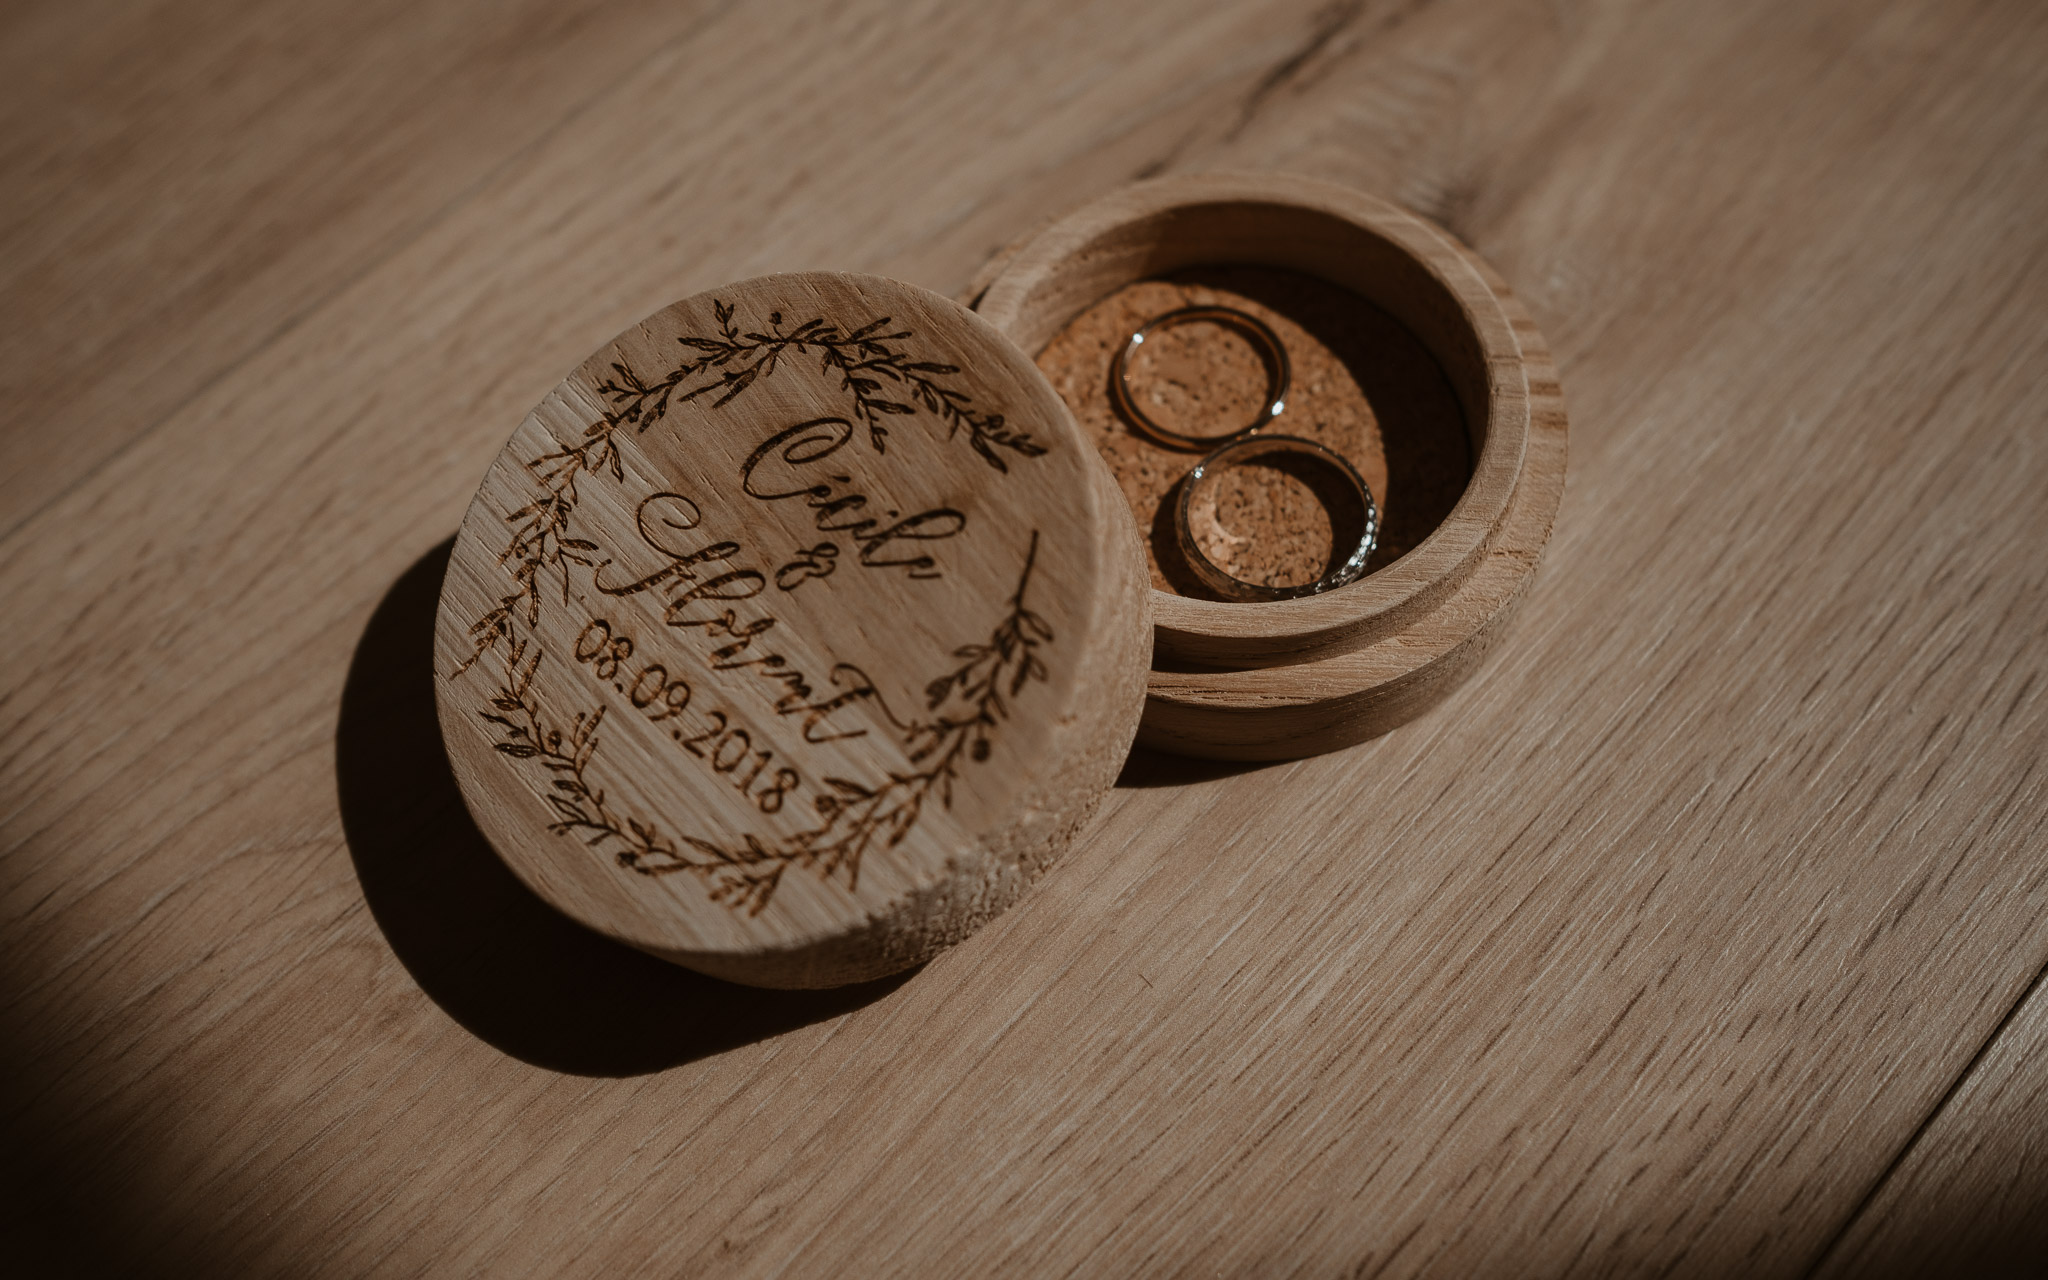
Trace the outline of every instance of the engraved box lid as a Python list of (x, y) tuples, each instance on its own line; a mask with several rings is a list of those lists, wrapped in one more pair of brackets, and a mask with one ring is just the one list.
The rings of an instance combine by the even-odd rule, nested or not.
[(1077, 833), (1113, 782), (1138, 726), (1151, 645), (1147, 579), (1133, 517), (1108, 472), (1032, 361), (981, 318), (941, 296), (892, 280), (840, 272), (754, 278), (662, 309), (591, 357), (535, 407), (493, 463), (463, 522), (443, 587), (436, 636), (438, 712), (453, 768), (476, 822), (521, 879), (557, 908), (609, 936), (715, 976), (766, 986), (829, 986), (880, 976), (919, 963), (1000, 913)]

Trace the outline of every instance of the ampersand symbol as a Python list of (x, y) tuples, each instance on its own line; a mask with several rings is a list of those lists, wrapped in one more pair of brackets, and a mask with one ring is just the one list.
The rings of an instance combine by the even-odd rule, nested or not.
[(828, 577), (836, 568), (839, 549), (834, 543), (828, 541), (799, 552), (796, 558), (775, 571), (775, 582), (783, 591), (791, 591), (807, 579)]

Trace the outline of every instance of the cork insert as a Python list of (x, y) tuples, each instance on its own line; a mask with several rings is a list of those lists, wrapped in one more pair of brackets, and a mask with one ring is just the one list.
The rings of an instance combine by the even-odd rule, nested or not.
[[(1147, 537), (1147, 563), (1155, 588), (1184, 596), (1218, 598), (1193, 576), (1176, 546), (1172, 517), (1179, 484), (1202, 454), (1166, 448), (1136, 430), (1117, 409), (1110, 384), (1113, 358), (1133, 331), (1166, 311), (1193, 305), (1224, 305), (1249, 313), (1270, 326), (1285, 346), (1293, 370), (1285, 410), (1265, 431), (1308, 438), (1344, 456), (1360, 471), (1379, 507), (1382, 532), (1368, 571), (1387, 566), (1425, 539), (1457, 503), (1473, 470), (1471, 446), (1460, 406), (1442, 370), (1420, 341), (1387, 313), (1340, 286), (1303, 273), (1253, 266), (1209, 266), (1127, 284), (1071, 320), (1045, 347), (1036, 361), (1109, 465)], [(1240, 579), (1279, 587), (1313, 581), (1350, 548), (1337, 547), (1337, 535), (1354, 536), (1360, 518), (1353, 498), (1319, 468), (1277, 458), (1233, 468), (1206, 486), (1191, 510), (1194, 537), (1212, 561)], [(1129, 384), (1149, 415), (1170, 430), (1220, 438), (1253, 419), (1269, 385), (1267, 365), (1251, 340), (1224, 324), (1194, 322), (1155, 333), (1132, 359)]]

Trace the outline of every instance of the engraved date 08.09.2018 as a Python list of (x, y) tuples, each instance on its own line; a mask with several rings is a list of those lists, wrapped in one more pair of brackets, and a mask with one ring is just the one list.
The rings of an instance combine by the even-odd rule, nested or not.
[(607, 618), (592, 618), (578, 636), (572, 651), (577, 663), (587, 666), (599, 681), (610, 685), (652, 722), (669, 722), (670, 737), (688, 753), (707, 762), (713, 772), (724, 777), (765, 815), (779, 813), (791, 792), (801, 785), (801, 775), (791, 767), (774, 767), (774, 751), (754, 747), (751, 734), (725, 711), (699, 709), (711, 726), (692, 733), (684, 721), (684, 712), (690, 708), (693, 692), (691, 685), (658, 662), (646, 662), (630, 673), (628, 666), (636, 645)]

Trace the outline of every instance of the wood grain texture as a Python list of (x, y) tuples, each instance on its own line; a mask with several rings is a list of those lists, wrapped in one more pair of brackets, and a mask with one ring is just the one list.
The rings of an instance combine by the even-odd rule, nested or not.
[(1825, 1257), (1816, 1275), (1825, 1278), (1877, 1275), (1969, 1276), (2037, 1276), (2048, 1270), (2048, 988), (2037, 978), (2034, 988), (1913, 1142)]
[(597, 0), (488, 6), (400, 3), (269, 5), (238, 0), (152, 0), (147, 4), (33, 2), (0, 13), (0, 146), (11, 190), (0, 212), (0, 310), (10, 318), (0, 349), (7, 429), (0, 437), (0, 530), (11, 528), (425, 228), (631, 69), (680, 36), (713, 25), (719, 6)]
[[(5, 537), (0, 714), (0, 1089), (25, 1203), (74, 1271), (101, 1260), (133, 1273), (1804, 1274), (1935, 1114), (1984, 1044), (2048, 960), (2045, 691), (2048, 348), (2048, 14), (2023, 3), (1459, 5), (747, 8), (645, 63), (614, 45), (604, 93), (202, 388)], [(466, 822), (433, 738), (429, 672), (439, 548), (511, 425), (585, 352), (675, 297), (771, 269), (823, 266), (884, 272), (949, 291), (1036, 221), (1137, 176), (1232, 166), (1288, 168), (1382, 193), (1440, 221), (1502, 269), (1549, 335), (1573, 401), (1573, 482), (1513, 638), (1464, 690), (1400, 731), (1331, 757), (1237, 773), (1135, 759), (1098, 823), (1020, 907), (907, 980), (838, 997), (752, 998), (582, 933), (521, 895)], [(49, 361), (100, 332), (84, 319), (34, 340)], [(207, 110), (199, 83), (165, 101), (165, 118)], [(199, 338), (246, 322), (233, 310), (190, 319)]]

